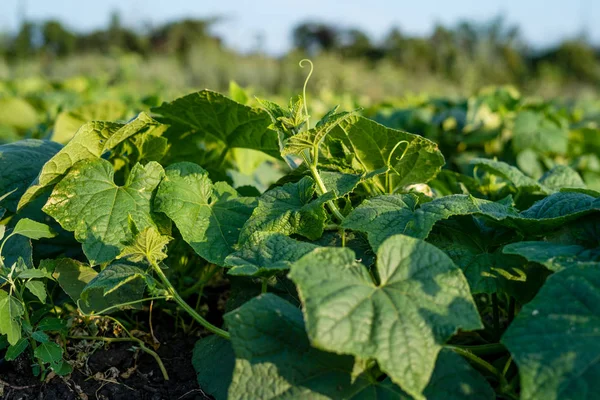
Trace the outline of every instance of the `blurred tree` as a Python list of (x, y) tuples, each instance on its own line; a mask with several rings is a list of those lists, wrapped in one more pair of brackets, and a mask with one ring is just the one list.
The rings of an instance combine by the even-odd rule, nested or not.
[(35, 51), (34, 43), (35, 29), (36, 28), (33, 23), (24, 21), (19, 31), (10, 44), (7, 54), (9, 59), (22, 59), (33, 55)]
[(45, 21), (42, 27), (43, 44), (42, 47), (45, 52), (58, 56), (67, 56), (72, 54), (76, 47), (77, 38), (74, 34), (64, 28), (61, 23), (55, 20)]
[(292, 34), (294, 46), (299, 49), (309, 54), (315, 54), (321, 51), (330, 51), (338, 48), (340, 40), (338, 29), (333, 26), (321, 23), (306, 22), (308, 23), (303, 23), (294, 28)]

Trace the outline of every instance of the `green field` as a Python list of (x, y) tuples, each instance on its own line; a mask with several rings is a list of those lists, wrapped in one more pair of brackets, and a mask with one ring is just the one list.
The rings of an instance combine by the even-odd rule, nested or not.
[[(600, 386), (600, 102), (593, 96), (550, 98), (523, 95), (513, 86), (490, 86), (464, 98), (453, 88), (437, 91), (446, 95), (371, 92), (367, 81), (360, 88), (310, 85), (305, 93), (296, 77), (281, 92), (260, 84), (244, 88), (221, 75), (217, 89), (188, 92), (189, 82), (171, 85), (157, 80), (129, 79), (121, 58), (119, 80), (79, 75), (67, 79), (25, 78), (0, 80), (0, 395), (19, 392), (5, 378), (19, 375), (35, 394), (38, 382), (68, 377), (81, 386), (92, 378), (137, 387), (129, 378), (138, 367), (99, 378), (89, 362), (96, 352), (127, 351), (154, 367), (154, 390), (165, 398), (180, 398), (182, 387), (221, 399), (595, 399)], [(183, 377), (174, 368), (173, 354), (160, 351), (180, 341), (192, 376)], [(87, 384), (81, 392), (90, 395), (104, 386)], [(18, 361), (26, 360), (24, 372), (16, 372)], [(316, 69), (314, 80), (331, 73)], [(308, 72), (295, 66), (300, 77)]]

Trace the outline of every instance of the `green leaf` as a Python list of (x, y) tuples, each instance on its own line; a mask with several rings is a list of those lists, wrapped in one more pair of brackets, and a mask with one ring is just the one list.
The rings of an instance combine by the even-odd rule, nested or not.
[(207, 90), (202, 91), (179, 98), (169, 103), (165, 103), (151, 110), (156, 113), (166, 117), (167, 121), (171, 121), (188, 126), (196, 130), (198, 135), (209, 136), (224, 143), (229, 148), (239, 147), (259, 150), (278, 158), (280, 157), (277, 133), (269, 128), (271, 124), (271, 119), (265, 111), (240, 104), (218, 93)]
[(375, 250), (385, 239), (396, 234), (402, 234), (423, 239), (427, 237), (435, 224), (440, 221), (458, 215), (482, 214), (498, 220), (504, 219), (510, 216), (518, 217), (518, 213), (512, 208), (500, 203), (475, 198), (469, 195), (454, 195), (438, 198), (422, 205), (418, 208), (418, 197), (414, 194), (408, 194), (399, 195), (387, 195), (374, 197), (366, 200), (346, 217), (343, 223), (343, 227), (367, 233), (369, 241)]
[[(33, 260), (31, 240), (24, 236), (14, 236), (6, 241), (2, 252), (2, 256), (4, 259), (4, 264), (9, 267), (18, 262), (22, 262), (26, 267), (31, 268), (33, 267)], [(26, 270), (24, 267), (19, 273), (20, 273)]]
[(35, 127), (39, 123), (40, 118), (35, 108), (30, 103), (23, 99), (18, 97), (9, 97), (5, 91), (0, 99), (0, 125), (8, 126), (16, 129), (22, 131)]
[(123, 249), (118, 258), (126, 258), (137, 263), (148, 260), (151, 263), (158, 263), (167, 258), (166, 247), (171, 239), (170, 237), (160, 234), (155, 227), (148, 227), (143, 231), (136, 235), (134, 241)]
[(514, 122), (512, 147), (516, 154), (525, 149), (532, 149), (539, 153), (546, 154), (563, 154), (567, 152), (568, 142), (568, 124), (557, 117), (546, 115), (542, 112), (526, 110), (518, 113)]
[(25, 283), (26, 288), (34, 295), (44, 304), (46, 303), (47, 295), (46, 288), (43, 282), (39, 281), (29, 281)]
[(16, 344), (9, 346), (4, 357), (5, 361), (13, 361), (17, 359), (27, 348), (30, 342), (25, 338), (20, 338)]
[(49, 338), (47, 334), (42, 331), (36, 331), (32, 333), (31, 337), (38, 342), (43, 343), (45, 343), (49, 341)]
[(95, 121), (116, 121), (124, 118), (128, 108), (123, 103), (113, 100), (108, 100), (90, 104), (87, 104), (71, 110), (61, 112), (56, 118), (52, 135), (52, 140), (61, 143), (66, 143), (74, 136), (81, 126), (88, 122)]
[(289, 269), (293, 263), (306, 254), (318, 247), (310, 243), (298, 241), (279, 233), (267, 232), (256, 232), (249, 239), (240, 250), (229, 255), (225, 260), (225, 266), (233, 267), (228, 272), (229, 275), (247, 276), (271, 276), (281, 271)]
[(12, 233), (27, 237), (31, 239), (38, 240), (44, 238), (51, 238), (56, 236), (56, 233), (47, 225), (27, 218), (23, 218), (18, 221)]
[(235, 357), (230, 341), (216, 335), (213, 335), (197, 341), (194, 347), (192, 359), (192, 363), (197, 374), (197, 380), (200, 388), (216, 400), (226, 400), (229, 386), (232, 380), (233, 371), (235, 364)]
[(513, 218), (511, 222), (519, 229), (524, 232), (535, 233), (545, 233), (583, 216), (600, 211), (600, 198), (596, 198), (588, 194), (575, 192), (559, 192), (551, 195), (535, 203), (528, 209), (522, 212), (519, 218)]
[(492, 400), (497, 399), (494, 391), (484, 377), (472, 368), (470, 364), (457, 354), (447, 349), (445, 349), (440, 352), (430, 381), (423, 393), (427, 400)]
[(523, 242), (513, 243), (503, 247), (503, 253), (518, 255), (532, 262), (540, 263), (550, 270), (555, 272), (567, 268), (584, 264), (595, 264), (600, 268), (600, 249), (589, 249), (580, 245), (562, 244), (539, 241), (527, 241)]
[(241, 228), (250, 216), (254, 207), (256, 200), (252, 198), (239, 197), (238, 193), (234, 189), (224, 182), (219, 182), (213, 185), (206, 171), (196, 164), (184, 162), (169, 166), (166, 170), (166, 178), (161, 182), (156, 195), (155, 204), (156, 210), (164, 213), (174, 221), (183, 238), (197, 253), (208, 261), (219, 265), (223, 265), (225, 257), (233, 251), (233, 246), (237, 243)]
[(134, 135), (145, 132), (160, 124), (144, 113), (140, 113), (137, 118), (124, 125), (116, 123), (95, 121), (87, 123), (81, 127), (71, 141), (47, 162), (41, 170), (35, 182), (25, 191), (17, 207), (21, 209), (51, 186), (59, 182), (76, 163), (83, 160), (95, 160), (106, 154), (118, 145)]
[(24, 309), (22, 303), (15, 298), (4, 291), (0, 289), (0, 334), (6, 334), (9, 344), (15, 346), (21, 337), (21, 318), (24, 313)]
[(418, 198), (414, 194), (377, 196), (366, 200), (346, 217), (343, 223), (343, 227), (367, 233), (369, 241), (375, 250), (383, 240), (395, 234), (402, 234), (419, 238), (426, 238), (435, 224), (444, 219), (459, 215), (478, 215), (510, 228), (518, 230), (526, 234), (543, 234), (585, 215), (600, 211), (600, 198), (595, 198), (585, 193), (569, 192), (558, 192), (551, 195), (535, 203), (528, 209), (520, 213), (513, 208), (503, 203), (479, 199), (466, 195), (454, 195), (442, 197), (424, 204), (418, 208)]
[(240, 87), (235, 81), (231, 80), (229, 83), (229, 96), (235, 101), (241, 104), (247, 104), (249, 100), (249, 99), (248, 95), (244, 89), (244, 88)]
[(553, 400), (573, 399), (579, 400), (594, 399), (600, 388), (600, 313), (600, 269), (596, 266), (576, 266), (554, 274), (548, 279), (533, 301), (525, 305), (502, 337), (502, 343), (508, 348), (519, 368), (521, 381), (521, 399), (526, 400), (542, 399)]
[(63, 319), (52, 317), (44, 317), (37, 325), (37, 329), (40, 331), (61, 331), (67, 328), (67, 321)]
[(124, 186), (119, 186), (114, 183), (114, 171), (111, 164), (104, 159), (83, 161), (72, 167), (66, 177), (57, 184), (43, 210), (59, 222), (64, 229), (74, 232), (76, 239), (83, 244), (84, 252), (92, 264), (104, 263), (114, 260), (125, 247), (125, 243), (133, 241), (134, 236), (129, 225), (130, 218), (140, 230), (150, 226), (157, 227), (156, 215), (151, 212), (151, 199), (154, 191), (164, 174), (162, 167), (153, 161), (144, 167), (137, 163), (132, 169)]
[(88, 294), (86, 302), (80, 301), (83, 290), (98, 274), (92, 267), (74, 260), (65, 258), (52, 261), (55, 265), (53, 276), (58, 282), (61, 287), (81, 309), (86, 314), (103, 310), (109, 307), (131, 301), (140, 299), (143, 294), (145, 286), (141, 280), (135, 280), (127, 284), (106, 296), (101, 292), (97, 290), (92, 291)]
[(140, 268), (133, 265), (121, 264), (112, 264), (105, 268), (92, 279), (87, 284), (83, 289), (80, 295), (80, 298), (87, 303), (89, 299), (90, 292), (96, 290), (100, 291), (104, 297), (114, 292), (125, 285), (137, 279), (145, 281), (148, 274)]
[[(399, 189), (416, 183), (425, 183), (434, 178), (444, 164), (444, 158), (435, 143), (421, 136), (385, 127), (369, 119), (360, 116), (352, 115), (340, 122), (328, 136), (326, 140), (339, 140), (347, 146), (353, 156), (351, 167), (360, 172), (367, 173), (383, 168), (390, 168), (392, 188)], [(381, 178), (377, 178), (381, 186), (384, 187), (385, 181)]]
[(232, 380), (228, 393), (228, 399), (259, 399), (263, 400), (280, 399), (333, 399), (354, 398), (358, 393), (371, 391), (379, 392), (382, 385), (387, 389), (390, 398), (399, 398), (400, 388), (386, 382), (372, 382), (362, 376), (351, 384), (351, 374), (354, 362), (352, 357), (336, 355), (318, 350), (310, 346), (305, 330), (301, 311), (284, 300), (272, 294), (266, 294), (253, 299), (234, 311), (224, 315), (231, 334), (231, 344), (236, 357)]
[(328, 191), (333, 191), (338, 198), (346, 195), (354, 191), (358, 184), (362, 182), (367, 181), (377, 176), (385, 173), (388, 169), (381, 169), (365, 174), (352, 174), (329, 171), (320, 171), (320, 175)]
[(64, 376), (68, 375), (73, 372), (73, 367), (67, 362), (66, 361), (61, 359), (60, 361), (54, 362), (50, 365), (52, 369), (56, 374), (60, 376)]
[(240, 243), (247, 241), (252, 234), (260, 231), (281, 233), (285, 235), (298, 234), (315, 241), (323, 234), (324, 226), (327, 216), (323, 204), (334, 197), (331, 192), (314, 200), (312, 199), (315, 192), (315, 187), (313, 179), (306, 176), (296, 183), (289, 183), (265, 192), (258, 200), (258, 205), (254, 210), (250, 218), (243, 227), (240, 236)]
[(41, 269), (29, 268), (18, 273), (17, 278), (22, 279), (26, 279), (47, 278), (51, 278), (51, 273), (46, 270)]
[(335, 113), (335, 108), (327, 117), (324, 121), (321, 121), (313, 128), (290, 137), (284, 142), (284, 146), (281, 152), (282, 155), (299, 155), (305, 150), (310, 150), (312, 155), (314, 150), (318, 151), (320, 145), (324, 138), (337, 126), (343, 121), (351, 117), (354, 113), (345, 112)]
[(471, 165), (475, 166), (478, 169), (500, 177), (512, 184), (517, 190), (527, 193), (536, 193), (549, 194), (551, 191), (535, 180), (522, 173), (519, 169), (504, 162), (481, 158), (476, 158), (471, 161)]
[(0, 199), (0, 205), (13, 213), (16, 212), (19, 200), (31, 183), (35, 180), (44, 164), (60, 150), (62, 146), (53, 142), (34, 139), (28, 139), (0, 146), (0, 194), (10, 193), (6, 198)]
[(380, 283), (374, 282), (366, 267), (356, 262), (354, 252), (344, 248), (328, 248), (318, 249), (303, 257), (292, 266), (290, 277), (297, 285), (303, 303), (308, 333), (312, 344), (318, 348), (343, 354), (351, 354), (360, 358), (374, 358), (384, 372), (405, 391), (416, 398), (423, 398), (422, 394), (431, 377), (437, 357), (443, 345), (458, 329), (474, 330), (482, 327), (476, 307), (471, 296), (467, 282), (462, 273), (442, 251), (421, 240), (402, 235), (389, 237), (379, 248), (377, 270)]
[(545, 186), (545, 187), (555, 191), (559, 191), (566, 188), (586, 188), (586, 185), (580, 175), (573, 169), (567, 166), (557, 165), (543, 175), (540, 179), (540, 183)]
[(41, 343), (34, 351), (34, 356), (40, 360), (45, 363), (56, 363), (62, 360), (63, 350), (58, 344), (51, 342)]
[[(506, 279), (511, 280), (526, 281), (526, 276), (523, 271), (523, 261), (518, 257), (503, 254), (496, 237), (500, 229), (489, 229), (479, 221), (460, 220), (453, 224), (448, 223), (437, 227), (428, 237), (427, 241), (443, 251), (451, 258), (456, 265), (460, 267), (468, 281), (472, 294), (483, 293), (495, 293), (504, 288)], [(507, 239), (514, 239), (512, 235)]]

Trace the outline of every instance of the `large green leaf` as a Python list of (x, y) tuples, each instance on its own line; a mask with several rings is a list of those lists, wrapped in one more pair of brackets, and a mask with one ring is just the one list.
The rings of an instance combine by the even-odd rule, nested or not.
[(535, 203), (528, 209), (520, 213), (505, 203), (478, 199), (468, 195), (452, 195), (439, 198), (418, 207), (418, 197), (414, 194), (377, 196), (366, 200), (349, 214), (343, 222), (344, 227), (367, 233), (370, 242), (375, 250), (388, 236), (400, 233), (419, 238), (426, 238), (433, 227), (438, 221), (459, 215), (479, 215), (503, 225), (520, 231), (526, 234), (543, 234), (588, 214), (600, 211), (600, 199), (584, 193), (572, 192), (557, 192)]
[(289, 269), (293, 263), (306, 254), (318, 247), (310, 243), (298, 241), (279, 233), (269, 232), (255, 232), (241, 249), (229, 255), (225, 260), (225, 266), (233, 267), (227, 273), (231, 275), (252, 276), (267, 276), (275, 274), (280, 271)]
[(445, 349), (440, 352), (430, 381), (423, 393), (427, 400), (492, 400), (496, 399), (495, 393), (483, 376), (473, 369), (470, 364), (461, 357), (450, 350)]
[(559, 191), (566, 188), (585, 188), (586, 186), (580, 175), (573, 169), (567, 166), (558, 165), (547, 172), (540, 178), (540, 183), (551, 190)]
[[(351, 115), (340, 122), (327, 137), (326, 144), (330, 146), (337, 140), (345, 144), (353, 158), (351, 165), (354, 169), (362, 173), (367, 173), (383, 168), (390, 168), (392, 188), (400, 189), (409, 185), (419, 183), (425, 183), (434, 178), (444, 164), (444, 157), (435, 143), (421, 136), (389, 128), (361, 116)], [(383, 187), (384, 183), (383, 178), (376, 178)]]
[(104, 155), (121, 143), (133, 136), (155, 128), (161, 124), (142, 112), (138, 117), (125, 125), (116, 123), (95, 121), (87, 123), (78, 130), (73, 139), (44, 165), (35, 182), (27, 190), (19, 202), (18, 208), (20, 209), (37, 197), (48, 187), (57, 183), (77, 162), (90, 159), (94, 160)]
[(35, 127), (39, 123), (40, 118), (35, 108), (28, 102), (22, 98), (3, 96), (0, 100), (0, 125), (8, 126), (16, 129), (22, 131)]
[(1, 206), (12, 212), (16, 212), (18, 202), (20, 198), (37, 176), (44, 164), (60, 150), (62, 146), (54, 142), (31, 139), (27, 139), (21, 141), (0, 146), (0, 196), (11, 193), (0, 201)]
[(233, 371), (235, 364), (235, 357), (230, 341), (216, 335), (214, 335), (198, 340), (195, 345), (192, 358), (192, 363), (197, 374), (198, 384), (202, 390), (212, 396), (216, 400), (226, 400), (229, 386), (231, 384)]
[(445, 252), (464, 273), (473, 294), (482, 293), (495, 293), (505, 286), (505, 279), (523, 281), (527, 279), (523, 271), (523, 261), (518, 257), (502, 253), (500, 246), (508, 240), (514, 239), (514, 235), (509, 234), (507, 238), (503, 237), (501, 229), (490, 229), (481, 222), (469, 217), (455, 221), (447, 221), (457, 223), (446, 223), (438, 225), (426, 240)]
[[(268, 400), (277, 399), (342, 399), (346, 398), (379, 399), (401, 398), (401, 390), (388, 382), (381, 383), (360, 377), (354, 382), (350, 381), (354, 361), (352, 357), (333, 354), (318, 350), (310, 346), (305, 330), (301, 311), (284, 300), (272, 294), (266, 294), (253, 299), (234, 311), (224, 315), (231, 334), (231, 342), (236, 358), (232, 380), (228, 393), (228, 399)], [(371, 396), (358, 396), (369, 389), (373, 392), (387, 394), (383, 397)], [(385, 386), (386, 390), (376, 390), (380, 386)]]
[(256, 202), (255, 198), (240, 197), (237, 191), (224, 182), (212, 183), (204, 169), (193, 163), (184, 162), (169, 166), (166, 170), (166, 178), (161, 182), (156, 195), (155, 204), (156, 210), (164, 213), (174, 221), (184, 240), (192, 246), (196, 253), (212, 263), (223, 265), (225, 259), (233, 250), (233, 246), (237, 243), (241, 228), (251, 215)]
[(420, 398), (431, 377), (437, 356), (446, 340), (459, 329), (472, 330), (482, 327), (476, 307), (471, 296), (467, 282), (461, 271), (441, 250), (421, 240), (402, 235), (389, 237), (378, 249), (377, 275), (380, 282), (375, 282), (365, 266), (356, 262), (354, 252), (345, 248), (328, 248), (318, 249), (303, 257), (292, 266), (290, 276), (297, 285), (303, 303), (308, 333), (313, 345), (319, 348), (343, 354), (351, 354), (364, 359), (374, 358), (386, 373), (410, 395)]
[(93, 121), (115, 121), (123, 119), (127, 112), (127, 108), (123, 103), (113, 100), (108, 100), (84, 105), (77, 108), (61, 112), (56, 118), (52, 134), (52, 140), (61, 143), (67, 143), (85, 123)]
[(528, 148), (543, 154), (562, 154), (566, 153), (568, 144), (568, 126), (566, 122), (557, 117), (555, 118), (544, 113), (530, 110), (526, 110), (518, 113), (514, 122), (512, 147), (516, 154)]
[(374, 197), (366, 200), (349, 214), (343, 222), (344, 227), (367, 233), (371, 245), (375, 249), (387, 238), (395, 234), (402, 234), (423, 239), (427, 237), (435, 224), (440, 221), (458, 215), (482, 214), (495, 219), (503, 219), (509, 216), (518, 217), (517, 211), (504, 204), (475, 198), (469, 195), (452, 195), (439, 198), (418, 207), (418, 196), (414, 194), (405, 194), (401, 195), (387, 195)]
[(151, 110), (167, 118), (167, 124), (170, 120), (176, 123), (185, 125), (196, 130), (198, 135), (210, 136), (225, 144), (228, 149), (238, 147), (259, 150), (275, 157), (280, 157), (277, 133), (269, 128), (271, 124), (271, 119), (265, 111), (240, 104), (218, 93), (208, 90), (203, 90), (161, 105)]
[(258, 200), (258, 205), (254, 210), (251, 216), (242, 229), (240, 236), (240, 243), (246, 242), (253, 233), (261, 231), (278, 232), (287, 235), (298, 234), (315, 241), (322, 235), (327, 217), (323, 204), (335, 196), (332, 191), (314, 200), (315, 188), (313, 178), (305, 177), (296, 183), (289, 183), (265, 192)]
[(165, 173), (158, 163), (152, 162), (144, 166), (137, 164), (133, 167), (124, 186), (115, 185), (113, 178), (114, 174), (112, 165), (107, 160), (97, 159), (82, 161), (72, 167), (67, 175), (55, 187), (43, 210), (59, 222), (64, 229), (74, 232), (77, 240), (82, 243), (84, 252), (92, 264), (104, 263), (115, 259), (128, 242), (132, 241), (134, 236), (130, 224), (131, 219), (140, 230), (150, 226), (156, 226), (155, 217), (151, 211), (151, 199), (154, 190)]
[(522, 191), (525, 193), (536, 193), (549, 194), (551, 191), (534, 179), (527, 176), (519, 170), (519, 169), (504, 162), (482, 158), (476, 158), (471, 161), (471, 165), (475, 166), (478, 169), (500, 177), (513, 185), (518, 191)]
[(521, 256), (530, 261), (539, 263), (553, 271), (557, 271), (582, 264), (594, 264), (600, 268), (600, 248), (594, 249), (589, 249), (580, 245), (568, 244), (562, 244), (550, 242), (536, 241), (526, 241), (509, 244), (502, 249), (505, 254), (512, 254)]
[(600, 269), (596, 266), (576, 266), (557, 273), (550, 277), (534, 299), (524, 307), (502, 337), (502, 342), (509, 350), (520, 369), (521, 385), (521, 399), (526, 400), (591, 400), (597, 398), (600, 387)]

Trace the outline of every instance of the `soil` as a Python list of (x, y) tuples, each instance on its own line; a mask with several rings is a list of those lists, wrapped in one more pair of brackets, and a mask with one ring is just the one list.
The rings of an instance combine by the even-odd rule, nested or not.
[(101, 347), (90, 356), (87, 363), (88, 371), (92, 373), (87, 375), (80, 369), (76, 369), (68, 378), (54, 377), (46, 382), (42, 382), (32, 375), (28, 360), (22, 357), (13, 362), (0, 362), (0, 386), (4, 386), (2, 399), (11, 400), (25, 400), (29, 399), (50, 400), (161, 400), (165, 399), (198, 400), (210, 399), (198, 386), (195, 373), (191, 361), (193, 348), (197, 338), (174, 332), (173, 322), (156, 328), (155, 335), (160, 342), (160, 346), (157, 351), (163, 362), (170, 377), (170, 381), (165, 381), (154, 358), (145, 353), (130, 351), (131, 343), (116, 343)]

